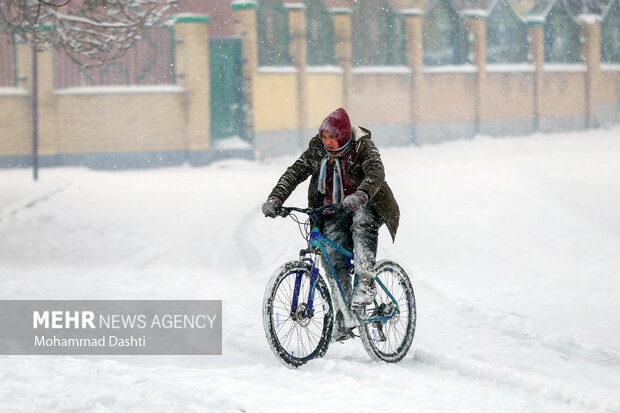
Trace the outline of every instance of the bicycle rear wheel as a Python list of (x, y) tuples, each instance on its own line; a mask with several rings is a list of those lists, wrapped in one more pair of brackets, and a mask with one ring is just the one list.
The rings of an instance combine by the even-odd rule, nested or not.
[(360, 326), (360, 337), (366, 351), (375, 361), (398, 362), (406, 355), (410, 348), (415, 333), (416, 317), (416, 305), (414, 293), (410, 280), (403, 268), (396, 263), (388, 260), (380, 260), (376, 266), (376, 277), (386, 288), (398, 304), (398, 311), (392, 299), (377, 281), (377, 295), (373, 304), (366, 306), (365, 311), (361, 318), (378, 317), (384, 317), (396, 311), (395, 316), (385, 322), (379, 321), (364, 323)]
[[(310, 263), (299, 261), (294, 261), (283, 265), (273, 274), (266, 288), (263, 305), (263, 320), (266, 337), (271, 348), (278, 359), (289, 367), (299, 367), (314, 358), (322, 357), (327, 350), (333, 327), (333, 312), (331, 299), (329, 291), (322, 277), (318, 277), (311, 311), (309, 311), (308, 299), (312, 281)], [(296, 307), (294, 304), (295, 290), (298, 289)]]

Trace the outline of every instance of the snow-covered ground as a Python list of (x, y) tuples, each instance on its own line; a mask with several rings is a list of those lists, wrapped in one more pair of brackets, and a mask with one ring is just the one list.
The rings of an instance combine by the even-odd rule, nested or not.
[[(498, 139), (486, 138), (431, 146), (381, 149), (389, 180), (402, 209), (401, 227), (394, 245), (382, 228), (379, 257), (397, 259), (410, 273), (418, 300), (418, 324), (412, 350), (401, 363), (393, 365), (371, 362), (358, 339), (332, 345), (325, 356), (297, 370), (286, 369), (273, 357), (262, 332), (261, 307), (264, 288), (272, 272), (283, 262), (295, 258), (304, 244), (292, 220), (262, 218), (259, 206), (292, 158), (260, 162), (228, 159), (202, 168), (183, 167), (119, 172), (71, 168), (41, 170), (39, 183), (32, 183), (30, 170), (0, 170), (0, 299), (222, 299), (224, 304), (224, 356), (89, 356), (0, 356), (0, 412), (283, 412), (294, 411), (545, 412), (620, 411), (620, 129)], [(286, 203), (304, 205), (306, 184)]]

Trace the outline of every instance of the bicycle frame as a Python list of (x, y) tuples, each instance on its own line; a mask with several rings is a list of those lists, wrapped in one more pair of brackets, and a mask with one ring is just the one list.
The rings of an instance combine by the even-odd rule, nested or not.
[[(390, 299), (394, 303), (395, 307), (389, 315), (371, 317), (360, 319), (350, 310), (349, 305), (346, 300), (342, 286), (339, 281), (329, 255), (327, 252), (327, 247), (331, 248), (346, 258), (348, 265), (352, 266), (353, 254), (321, 233), (317, 227), (313, 227), (310, 234), (309, 243), (310, 249), (301, 251), (300, 255), (306, 255), (310, 253), (320, 253), (329, 270), (329, 279), (334, 282), (337, 287), (338, 294), (334, 293), (334, 301), (337, 308), (342, 312), (345, 326), (351, 328), (358, 326), (362, 323), (369, 323), (378, 322), (385, 323), (396, 315), (399, 310), (398, 304), (396, 300), (379, 278), (375, 279), (377, 283)], [(314, 260), (306, 258), (312, 265), (311, 280), (311, 286), (308, 293), (306, 316), (312, 316), (313, 310), (314, 295), (317, 288), (319, 273), (319, 268)], [(291, 315), (296, 318), (301, 283), (302, 273), (298, 273), (296, 277), (291, 309)], [(357, 285), (357, 273), (354, 280), (354, 286)]]

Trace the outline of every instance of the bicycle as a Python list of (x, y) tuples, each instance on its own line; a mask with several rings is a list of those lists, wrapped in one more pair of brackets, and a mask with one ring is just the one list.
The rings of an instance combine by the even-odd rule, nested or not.
[[(374, 361), (398, 362), (407, 354), (414, 338), (416, 319), (416, 305), (413, 287), (404, 269), (395, 262), (387, 260), (378, 261), (376, 265), (377, 295), (372, 303), (357, 311), (350, 310), (326, 247), (330, 248), (345, 256), (349, 270), (353, 273), (353, 254), (325, 236), (318, 229), (318, 217), (322, 214), (334, 212), (343, 206), (328, 205), (318, 208), (281, 207), (278, 214), (282, 217), (290, 216), (299, 225), (300, 231), (307, 242), (308, 247), (300, 251), (300, 260), (287, 262), (276, 270), (267, 284), (263, 302), (263, 321), (266, 337), (275, 356), (287, 366), (296, 368), (313, 359), (324, 356), (331, 341), (335, 318), (350, 335), (346, 338), (356, 337), (351, 330), (358, 328), (360, 338), (366, 351)], [(319, 256), (327, 263), (329, 289), (318, 265)], [(293, 212), (298, 212), (308, 215), (308, 219), (302, 223)], [(357, 284), (357, 274), (353, 282), (353, 289)]]

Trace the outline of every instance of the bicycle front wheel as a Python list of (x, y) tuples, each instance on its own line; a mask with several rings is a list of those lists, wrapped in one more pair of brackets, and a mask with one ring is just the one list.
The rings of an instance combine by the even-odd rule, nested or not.
[(311, 267), (309, 263), (300, 261), (293, 261), (282, 266), (272, 275), (265, 292), (263, 307), (263, 320), (266, 337), (271, 348), (278, 359), (289, 367), (299, 367), (314, 358), (322, 357), (327, 350), (333, 327), (333, 312), (331, 299), (329, 291), (322, 277), (318, 276), (316, 288), (312, 297), (310, 293), (312, 285)]
[(367, 306), (361, 318), (388, 318), (391, 314), (395, 314), (390, 318), (384, 321), (376, 321), (364, 323), (360, 326), (360, 337), (366, 351), (375, 361), (398, 362), (407, 354), (412, 343), (415, 331), (416, 319), (416, 305), (414, 293), (410, 280), (403, 268), (396, 263), (388, 260), (382, 260), (376, 264), (377, 295), (373, 303)]

